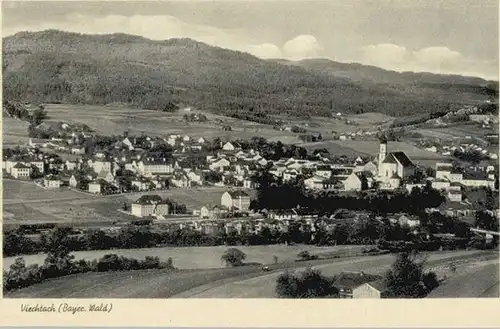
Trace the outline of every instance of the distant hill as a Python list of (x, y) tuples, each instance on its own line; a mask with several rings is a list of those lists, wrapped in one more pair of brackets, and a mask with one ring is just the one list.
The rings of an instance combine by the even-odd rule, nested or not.
[(123, 34), (101, 35), (87, 35), (51, 30), (39, 32), (22, 32), (3, 39), (3, 78), (4, 98), (44, 103), (55, 102), (93, 104), (124, 103), (143, 108), (160, 109), (169, 103), (182, 103), (228, 115), (245, 113), (245, 117), (265, 120), (269, 114), (300, 116), (309, 115), (329, 116), (332, 111), (351, 113), (378, 112), (398, 116), (415, 113), (443, 110), (451, 104), (486, 100), (490, 91), (485, 80), (475, 78), (392, 72), (373, 67), (356, 64), (344, 64), (326, 60), (309, 60), (294, 63), (281, 60), (262, 60), (249, 54), (215, 47), (188, 39), (171, 39), (164, 41), (154, 41), (142, 37)]

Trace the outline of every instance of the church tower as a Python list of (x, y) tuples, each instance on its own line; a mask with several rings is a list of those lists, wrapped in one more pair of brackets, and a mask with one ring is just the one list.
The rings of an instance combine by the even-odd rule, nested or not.
[(384, 160), (387, 154), (387, 140), (385, 136), (381, 136), (379, 140), (380, 140), (379, 152), (378, 159), (378, 171), (379, 175), (380, 175), (382, 171), (381, 167)]

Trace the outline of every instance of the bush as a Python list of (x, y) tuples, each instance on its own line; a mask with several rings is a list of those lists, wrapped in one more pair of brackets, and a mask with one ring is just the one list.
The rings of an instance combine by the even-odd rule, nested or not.
[(221, 256), (221, 260), (226, 263), (226, 266), (239, 266), (243, 265), (243, 262), (246, 258), (246, 254), (240, 250), (236, 248), (230, 248)]
[(54, 278), (76, 273), (84, 273), (92, 271), (99, 272), (136, 270), (147, 269), (158, 269), (163, 268), (174, 269), (171, 259), (165, 264), (161, 264), (159, 257), (154, 257), (146, 256), (144, 260), (138, 260), (133, 258), (121, 257), (115, 254), (108, 254), (97, 260), (88, 261), (82, 260), (74, 262), (73, 257), (66, 252), (62, 251), (56, 253), (50, 253), (47, 257), (43, 266), (33, 265), (26, 267), (24, 259), (21, 257), (16, 259), (15, 263), (11, 265), (10, 270), (4, 272), (3, 288), (4, 292), (22, 288), (41, 282), (49, 278)]
[(276, 287), (276, 292), (279, 298), (303, 298), (334, 297), (338, 296), (338, 290), (333, 285), (333, 279), (323, 276), (320, 271), (309, 268), (298, 275), (287, 272), (284, 273), (277, 278)]
[(297, 256), (299, 257), (299, 260), (304, 261), (319, 259), (317, 255), (311, 255), (308, 251), (304, 250), (304, 251), (299, 252)]

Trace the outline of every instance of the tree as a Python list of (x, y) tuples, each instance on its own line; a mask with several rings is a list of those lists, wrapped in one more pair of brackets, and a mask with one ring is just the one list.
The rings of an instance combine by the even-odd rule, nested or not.
[(429, 286), (435, 288), (433, 281), (435, 274), (424, 274), (423, 270), (424, 260), (418, 258), (418, 254), (415, 252), (406, 252), (399, 254), (396, 260), (386, 274), (385, 279), (388, 291), (388, 296), (394, 298), (423, 298), (430, 291)]
[(277, 264), (278, 262), (278, 258), (275, 254), (273, 257), (273, 264)]
[(275, 291), (278, 297), (283, 298), (314, 298), (331, 296), (335, 296), (338, 294), (338, 290), (333, 285), (333, 279), (323, 276), (320, 271), (309, 268), (299, 274), (292, 273), (291, 275), (287, 270), (277, 278)]
[(34, 126), (36, 126), (40, 125), (47, 116), (47, 114), (43, 107), (40, 107), (34, 111), (32, 115), (32, 122)]
[(231, 266), (233, 267), (238, 266), (242, 266), (243, 262), (246, 258), (246, 254), (240, 250), (236, 248), (231, 248), (227, 250), (226, 250), (222, 256), (221, 255), (221, 260), (226, 263), (226, 266)]

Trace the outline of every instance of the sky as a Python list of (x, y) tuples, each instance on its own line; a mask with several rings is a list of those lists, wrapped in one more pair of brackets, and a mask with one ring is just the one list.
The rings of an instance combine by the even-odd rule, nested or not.
[(292, 60), (311, 58), (326, 58), (342, 62), (355, 62), (382, 67), (388, 70), (460, 74), (498, 80), (498, 48), (499, 30), (498, 17), (499, 9), (497, 0), (374, 0), (268, 0), (252, 1), (248, 0), (208, 1), (119, 1), (115, 2), (107, 1), (94, 2), (88, 1), (4, 1), (2, 3), (2, 33), (4, 37), (22, 31), (35, 31), (54, 29), (90, 34), (127, 33), (158, 40), (187, 37), (216, 46), (250, 53), (261, 58), (282, 58)]

